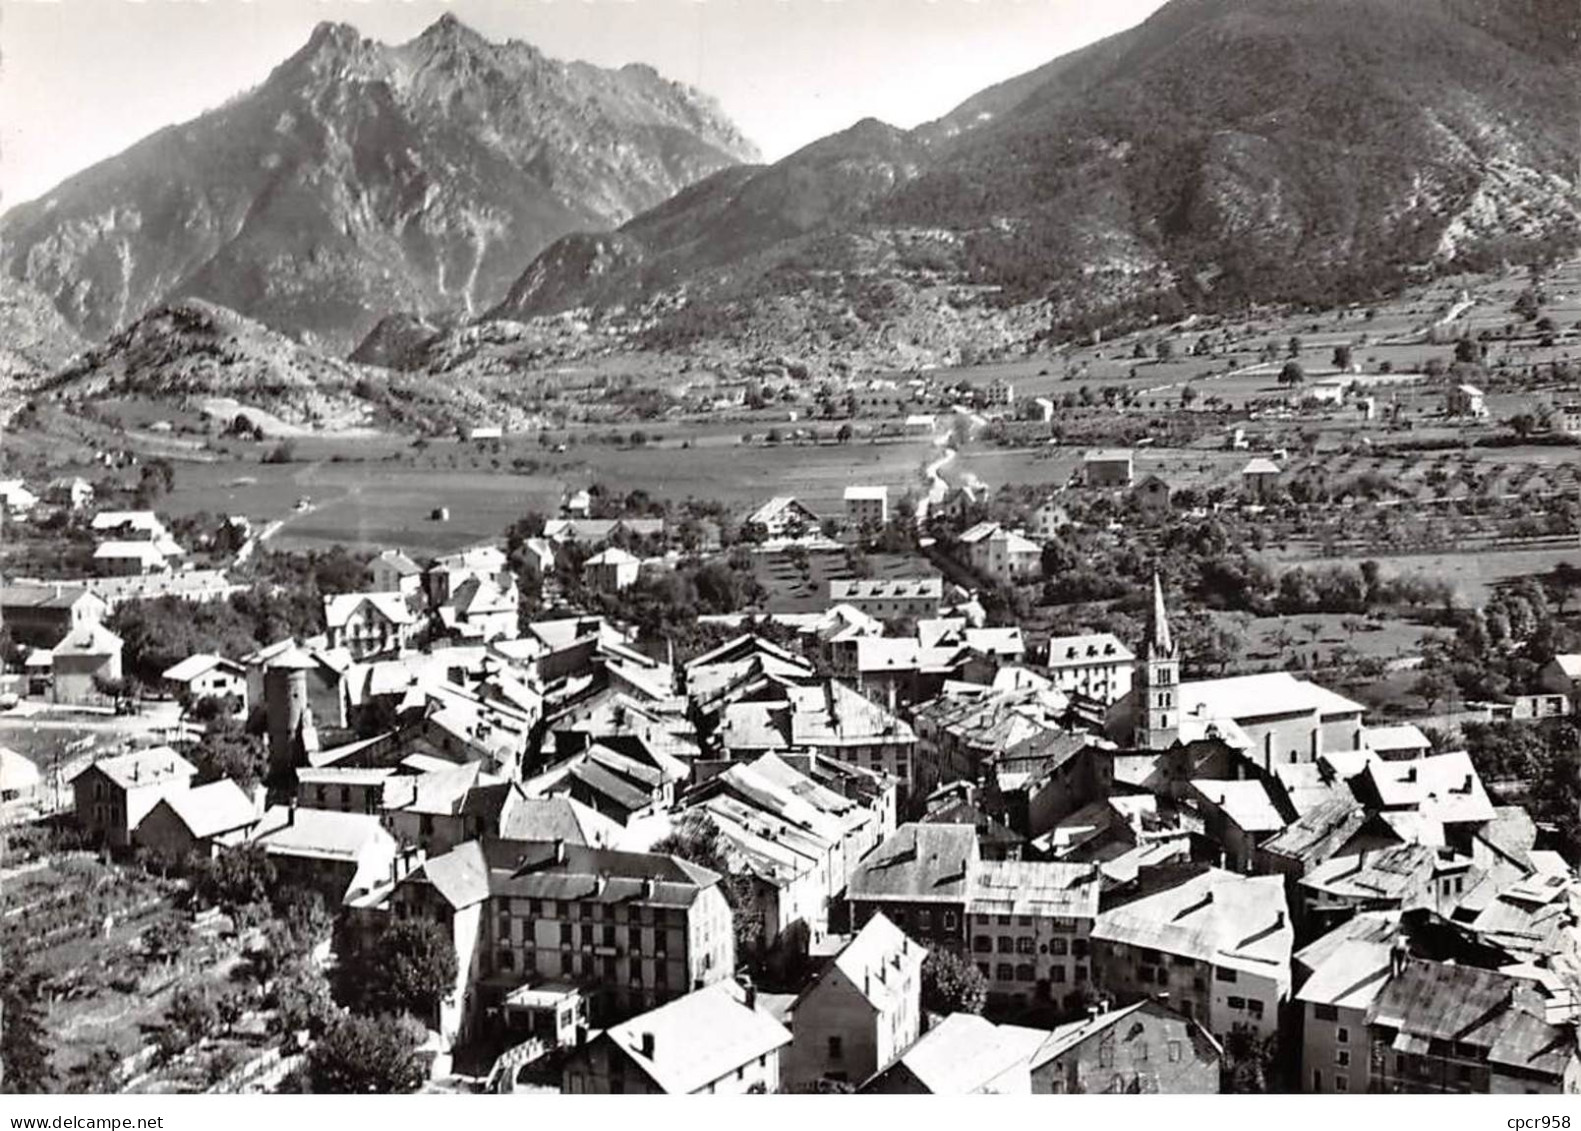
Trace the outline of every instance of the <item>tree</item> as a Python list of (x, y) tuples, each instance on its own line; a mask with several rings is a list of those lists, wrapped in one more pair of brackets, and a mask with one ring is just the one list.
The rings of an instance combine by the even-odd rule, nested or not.
[(56, 1080), (45, 1021), (43, 974), (31, 968), (25, 954), (9, 953), (0, 964), (0, 1066), (3, 1070), (0, 1091), (9, 1094), (36, 1094), (50, 1091)]
[(275, 869), (261, 845), (252, 844), (227, 850), (211, 860), (203, 860), (195, 867), (192, 879), (194, 893), (200, 902), (217, 906), (229, 914), (265, 902), (275, 886)]
[(653, 844), (650, 849), (652, 853), (671, 855), (709, 869), (723, 876), (721, 891), (732, 910), (736, 952), (739, 958), (757, 953), (765, 943), (762, 920), (751, 878), (731, 869), (725, 853), (726, 847), (716, 823), (704, 813), (689, 813), (674, 825), (671, 833)]
[(1454, 691), (1455, 685), (1449, 674), (1435, 669), (1424, 672), (1412, 685), (1412, 692), (1424, 700), (1427, 711), (1431, 713), (1435, 705), (1446, 698)]
[(1469, 337), (1461, 337), (1456, 343), (1454, 354), (1455, 361), (1464, 364), (1477, 364), (1482, 361), (1486, 348), (1480, 343)]
[(440, 1004), (454, 992), (458, 968), (456, 951), (450, 933), (428, 920), (408, 919), (397, 921), (378, 937), (367, 956), (346, 968), (345, 998), (354, 1011), (363, 1015), (410, 1014), (426, 1022), (437, 1023)]
[(1301, 338), (1297, 336), (1293, 336), (1288, 340), (1287, 349), (1287, 356), (1292, 359), (1296, 359), (1300, 356), (1303, 346)]
[(1343, 343), (1334, 348), (1332, 360), (1334, 366), (1342, 371), (1349, 371), (1353, 363), (1353, 350), (1351, 344)]
[(322, 971), (311, 963), (300, 962), (285, 970), (277, 977), (273, 992), (274, 1003), (284, 1029), (290, 1032), (305, 1031), (316, 1037), (327, 1031), (339, 1016), (339, 1012), (333, 1000), (329, 985)]
[(1283, 385), (1302, 385), (1305, 380), (1305, 371), (1298, 361), (1292, 360), (1286, 363), (1281, 370), (1278, 379), (1279, 383)]
[(1156, 352), (1157, 360), (1161, 363), (1169, 363), (1174, 359), (1175, 353), (1174, 342), (1168, 338), (1163, 338), (1157, 343)]
[(1221, 1066), (1221, 1091), (1231, 1094), (1259, 1094), (1268, 1092), (1274, 1082), (1274, 1070), (1277, 1057), (1277, 1037), (1261, 1038), (1245, 1027), (1236, 1027), (1226, 1038)]
[(850, 442), (854, 435), (854, 430), (849, 422), (843, 424), (836, 430), (835, 437), (838, 444), (845, 444)]
[(921, 974), (921, 1002), (924, 1009), (937, 1014), (967, 1013), (980, 1014), (987, 1004), (988, 982), (976, 965), (946, 950), (936, 949), (929, 951), (923, 963)]
[(307, 1077), (312, 1092), (323, 1094), (394, 1094), (415, 1092), (426, 1080), (426, 1067), (418, 1051), (427, 1037), (421, 1025), (407, 1017), (341, 1015), (308, 1054)]

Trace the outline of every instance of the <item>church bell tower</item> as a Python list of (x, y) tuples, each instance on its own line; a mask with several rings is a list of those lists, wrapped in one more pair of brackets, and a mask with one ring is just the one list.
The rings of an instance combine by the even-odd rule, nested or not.
[(1155, 571), (1153, 578), (1153, 598), (1149, 613), (1145, 636), (1137, 659), (1134, 699), (1137, 706), (1134, 745), (1140, 749), (1166, 749), (1179, 741), (1179, 656), (1169, 628), (1160, 578)]

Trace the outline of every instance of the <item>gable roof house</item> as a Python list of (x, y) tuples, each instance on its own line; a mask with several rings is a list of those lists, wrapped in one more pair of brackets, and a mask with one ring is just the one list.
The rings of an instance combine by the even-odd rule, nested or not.
[(790, 1032), (759, 1005), (754, 990), (725, 979), (610, 1027), (571, 1054), (562, 1072), (562, 1091), (568, 1093), (683, 1095), (769, 1093), (779, 1091), (781, 1052), (792, 1040)]
[(162, 679), (178, 694), (193, 702), (205, 698), (222, 699), (233, 696), (238, 703), (237, 714), (244, 714), (248, 706), (246, 669), (239, 663), (218, 655), (201, 653), (188, 657), (162, 672)]
[(52, 694), (56, 702), (71, 703), (91, 703), (104, 699), (99, 687), (105, 683), (117, 683), (122, 677), (122, 640), (102, 625), (88, 622), (73, 629), (51, 649), (53, 660)]
[(921, 1019), (921, 969), (926, 953), (880, 913), (871, 918), (791, 1005), (793, 1041), (785, 1053), (784, 1080), (788, 1089), (808, 1088), (823, 1080), (852, 1083), (862, 1082), (890, 1064), (919, 1037)]
[(406, 598), (398, 592), (382, 593), (351, 593), (330, 595), (323, 598), (329, 648), (347, 650), (354, 661), (401, 650), (409, 646), (418, 626)]
[(107, 604), (89, 589), (77, 586), (22, 584), (0, 586), (0, 619), (10, 630), (13, 640), (18, 644), (49, 648), (74, 629), (87, 624), (101, 622), (109, 612)]
[(1038, 1047), (1029, 1061), (1033, 1094), (1217, 1094), (1220, 1090), (1221, 1045), (1201, 1024), (1170, 1009), (1167, 1004), (1149, 999), (1057, 1026)]
[(138, 847), (158, 851), (168, 859), (192, 856), (212, 856), (222, 849), (244, 843), (263, 815), (261, 788), (251, 795), (230, 779), (225, 778), (204, 785), (170, 792), (159, 799), (133, 831), (132, 840)]
[(755, 510), (746, 518), (745, 523), (762, 527), (770, 538), (796, 537), (817, 532), (821, 519), (816, 513), (792, 496), (776, 496)]
[(1027, 1094), (1031, 1093), (1030, 1056), (1048, 1034), (1011, 1026), (998, 1026), (978, 1015), (957, 1012), (946, 1017), (861, 1088), (864, 1093), (957, 1095), (980, 1094)]

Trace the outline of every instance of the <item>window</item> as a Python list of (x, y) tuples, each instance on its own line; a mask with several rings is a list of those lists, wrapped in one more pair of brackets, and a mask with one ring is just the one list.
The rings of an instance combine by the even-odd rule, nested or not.
[(1313, 1008), (1314, 1019), (1328, 1021), (1333, 1021), (1337, 1020), (1337, 1009), (1334, 1005), (1328, 1004), (1315, 1004)]
[(921, 933), (931, 933), (932, 925), (932, 919), (931, 912), (926, 909), (920, 909), (917, 913), (917, 930)]
[(1008, 963), (1000, 963), (996, 965), (995, 974), (995, 980), (1003, 982), (1007, 982), (1014, 979), (1014, 970), (1012, 965)]
[(1022, 926), (1029, 926), (1033, 925), (1033, 918), (1029, 915), (1018, 916), (1018, 924)]
[(1035, 940), (1029, 937), (1019, 937), (1016, 941), (1016, 953), (1030, 955), (1035, 953)]
[(1347, 1027), (1339, 1027), (1336, 1032), (1336, 1041), (1341, 1044), (1349, 1044), (1349, 1032)]
[(1068, 949), (1068, 945), (1066, 940), (1062, 938), (1055, 938), (1050, 940), (1049, 944), (1049, 954), (1056, 956), (1063, 956), (1067, 954)]
[(616, 945), (616, 928), (611, 925), (607, 925), (602, 928), (602, 940), (604, 946), (613, 947)]
[(958, 918), (956, 912), (947, 910), (942, 915), (944, 929), (948, 931), (954, 931), (958, 925)]
[(1237, 973), (1234, 969), (1221, 967), (1215, 968), (1215, 979), (1218, 981), (1232, 984), (1237, 982)]
[(1247, 999), (1247, 1010), (1253, 1018), (1260, 1020), (1263, 1016), (1264, 1010), (1262, 1001), (1258, 999)]
[(997, 921), (999, 925), (1009, 925), (1011, 921), (1011, 916), (1007, 914), (1001, 914), (997, 916)]
[(1350, 1063), (1350, 1050), (1342, 1049), (1336, 1052), (1336, 1064), (1341, 1067), (1349, 1067)]
[(1170, 1040), (1167, 1045), (1169, 1062), (1176, 1063), (1180, 1062), (1182, 1048), (1180, 1040)]
[(828, 1037), (828, 1059), (838, 1061), (843, 1059), (843, 1038), (837, 1035)]
[(1311, 1078), (1312, 1082), (1311, 1090), (1315, 1093), (1322, 1093), (1322, 1075), (1321, 1071), (1317, 1069), (1313, 1069)]
[(977, 935), (973, 941), (973, 950), (977, 953), (991, 953), (993, 948), (993, 941), (989, 936), (983, 935)]
[(1340, 1093), (1348, 1092), (1349, 1085), (1349, 1081), (1347, 1076), (1343, 1074), (1336, 1074), (1334, 1081), (1334, 1091)]
[(1244, 1010), (1246, 1006), (1246, 1002), (1244, 998), (1232, 995), (1226, 998), (1227, 1006), (1233, 1010)]
[(1088, 941), (1085, 939), (1076, 939), (1071, 941), (1071, 952), (1073, 956), (1079, 959), (1086, 957), (1088, 952)]
[(1031, 982), (1036, 980), (1034, 968), (1031, 964), (1018, 964), (1015, 968), (1015, 979), (1019, 982)]
[(560, 943), (563, 947), (572, 945), (573, 939), (572, 935), (573, 929), (569, 923), (560, 923)]
[(1009, 936), (999, 936), (997, 942), (997, 949), (999, 953), (1014, 953), (1014, 940)]
[(1051, 969), (1051, 977), (1053, 982), (1057, 984), (1064, 984), (1066, 980), (1066, 971), (1064, 967), (1060, 966), (1056, 966)]

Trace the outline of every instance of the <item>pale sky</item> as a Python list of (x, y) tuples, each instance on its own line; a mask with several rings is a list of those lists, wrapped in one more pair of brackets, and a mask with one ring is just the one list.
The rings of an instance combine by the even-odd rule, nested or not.
[(492, 40), (526, 39), (551, 56), (613, 66), (639, 61), (712, 94), (770, 161), (869, 115), (904, 128), (938, 117), (978, 90), (1145, 19), (1163, 0), (0, 0), (0, 208), (42, 194), (69, 175), (119, 151), (161, 126), (187, 120), (261, 81), (271, 68), (300, 47), (320, 20), (349, 22), (373, 39), (396, 43), (412, 37), (448, 10)]

